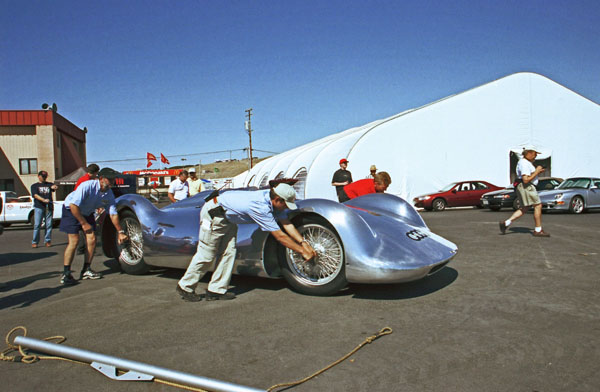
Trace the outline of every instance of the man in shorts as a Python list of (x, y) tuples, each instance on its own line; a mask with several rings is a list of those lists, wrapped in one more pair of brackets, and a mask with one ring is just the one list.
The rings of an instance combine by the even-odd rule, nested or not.
[(516, 189), (517, 195), (521, 204), (521, 208), (513, 213), (508, 220), (499, 222), (500, 231), (504, 235), (507, 228), (516, 220), (525, 214), (532, 205), (534, 208), (534, 215), (535, 229), (532, 236), (539, 237), (550, 237), (550, 235), (542, 229), (541, 217), (542, 213), (542, 205), (536, 189), (539, 174), (545, 172), (545, 168), (541, 166), (534, 167), (533, 163), (539, 153), (534, 146), (528, 146), (523, 148), (522, 156), (517, 165), (516, 173), (518, 178)]
[(101, 274), (92, 270), (91, 266), (96, 245), (94, 210), (101, 207), (108, 211), (110, 218), (118, 233), (118, 242), (122, 243), (128, 239), (120, 224), (113, 193), (111, 189), (111, 179), (101, 175), (98, 179), (85, 181), (80, 184), (76, 190), (67, 195), (64, 202), (60, 226), (60, 230), (68, 234), (68, 241), (64, 255), (63, 272), (61, 278), (61, 285), (72, 285), (78, 283), (71, 274), (71, 266), (79, 238), (79, 231), (83, 231), (86, 237), (87, 248), (84, 257), (84, 266), (80, 275), (80, 280), (102, 278)]

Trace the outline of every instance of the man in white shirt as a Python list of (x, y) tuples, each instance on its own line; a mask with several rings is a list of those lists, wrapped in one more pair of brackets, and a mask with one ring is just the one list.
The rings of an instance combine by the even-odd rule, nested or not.
[(500, 231), (503, 235), (507, 228), (511, 225), (514, 220), (518, 219), (526, 213), (532, 205), (534, 208), (534, 214), (535, 228), (533, 235), (537, 237), (550, 237), (550, 235), (542, 229), (541, 217), (542, 215), (542, 205), (537, 192), (536, 186), (538, 182), (538, 175), (545, 172), (545, 168), (541, 166), (534, 167), (533, 163), (539, 153), (534, 146), (528, 146), (523, 148), (522, 156), (517, 165), (516, 173), (518, 178), (516, 189), (517, 195), (521, 204), (521, 208), (513, 213), (508, 220), (499, 222)]
[(189, 196), (189, 186), (187, 182), (188, 174), (187, 170), (182, 170), (179, 175), (178, 178), (171, 182), (168, 191), (168, 196), (171, 202), (175, 203), (176, 202), (184, 199)]
[(202, 180), (196, 177), (196, 173), (193, 169), (189, 171), (190, 179), (189, 177), (187, 181), (189, 186), (189, 197), (193, 196), (198, 193), (202, 190), (201, 187)]

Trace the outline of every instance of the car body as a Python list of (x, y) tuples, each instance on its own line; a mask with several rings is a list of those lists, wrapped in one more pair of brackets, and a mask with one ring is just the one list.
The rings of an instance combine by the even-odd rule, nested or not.
[[(516, 210), (521, 206), (515, 190), (512, 185), (507, 188), (483, 194), (481, 198), (481, 203), (483, 207), (486, 207), (494, 211), (498, 211), (502, 208), (512, 208)], [(550, 177), (545, 178), (540, 178), (535, 188), (539, 191), (555, 189), (563, 180), (562, 178)]]
[(481, 207), (481, 196), (488, 192), (502, 189), (502, 188), (488, 182), (479, 180), (467, 181), (454, 182), (448, 185), (437, 192), (418, 196), (413, 199), (413, 203), (415, 207), (422, 208), (429, 211), (441, 211), (448, 207), (473, 206)]
[(538, 194), (542, 203), (542, 209), (546, 211), (555, 210), (567, 211), (577, 214), (581, 213), (588, 209), (600, 208), (600, 178), (594, 177), (575, 177), (564, 180), (555, 190), (542, 191)]
[[(24, 223), (33, 224), (34, 217), (33, 200), (31, 196), (18, 196), (14, 191), (0, 191), (0, 224), (7, 227), (15, 223)], [(63, 201), (54, 201), (53, 218), (53, 224), (56, 226), (59, 222), (62, 216), (62, 209)]]
[[(261, 231), (256, 223), (238, 225), (237, 254), (233, 273), (272, 278), (283, 277), (297, 291), (312, 295), (330, 295), (345, 287), (348, 282), (361, 283), (397, 283), (417, 280), (436, 272), (447, 264), (457, 252), (457, 245), (431, 232), (423, 220), (413, 207), (402, 199), (389, 194), (370, 194), (350, 200), (343, 204), (325, 199), (297, 200), (298, 210), (290, 211), (289, 218), (303, 236), (318, 253), (314, 261), (305, 262), (300, 255), (280, 245), (270, 233)], [(116, 200), (121, 224), (130, 238), (129, 242), (122, 246), (117, 245), (115, 230), (109, 219), (100, 219), (99, 233), (106, 256), (117, 258), (124, 272), (135, 274), (145, 273), (151, 267), (187, 268), (198, 243), (200, 209), (210, 191), (204, 191), (194, 196), (159, 209), (140, 195), (124, 195)]]

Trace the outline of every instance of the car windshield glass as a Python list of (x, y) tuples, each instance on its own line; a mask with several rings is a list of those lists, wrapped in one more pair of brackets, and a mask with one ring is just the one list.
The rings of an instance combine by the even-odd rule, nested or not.
[(444, 192), (448, 191), (454, 187), (458, 183), (452, 183), (448, 185), (441, 189), (439, 192)]
[(14, 192), (6, 192), (6, 196), (7, 200), (9, 198), (17, 198), (17, 194)]
[(562, 189), (581, 188), (585, 189), (589, 187), (590, 180), (588, 179), (578, 178), (580, 179), (568, 179), (562, 182), (557, 188), (558, 189)]

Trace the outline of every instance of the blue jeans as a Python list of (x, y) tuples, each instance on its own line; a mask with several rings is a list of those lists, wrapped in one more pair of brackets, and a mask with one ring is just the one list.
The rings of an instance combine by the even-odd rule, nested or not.
[(53, 212), (46, 208), (40, 208), (34, 207), (34, 214), (33, 237), (32, 244), (39, 244), (41, 226), (42, 224), (42, 218), (45, 217), (45, 243), (51, 242), (52, 224)]

